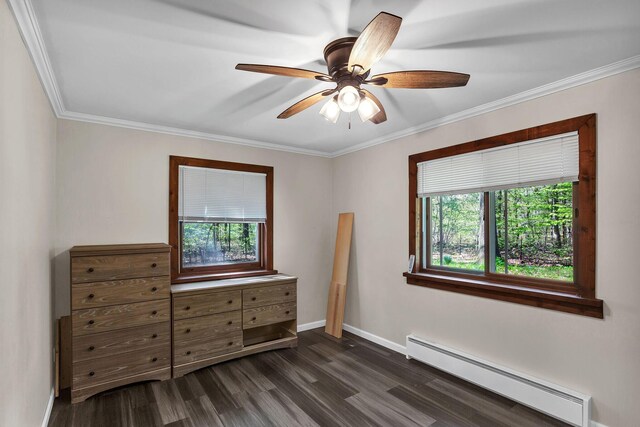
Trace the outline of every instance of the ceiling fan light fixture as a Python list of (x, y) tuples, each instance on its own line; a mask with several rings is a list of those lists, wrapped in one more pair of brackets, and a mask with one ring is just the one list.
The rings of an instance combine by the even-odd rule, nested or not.
[(357, 89), (351, 85), (347, 85), (341, 89), (338, 95), (338, 104), (341, 110), (345, 112), (352, 112), (359, 108), (358, 107), (360, 103), (360, 95)]
[(365, 96), (363, 96), (361, 100), (358, 108), (358, 112), (360, 119), (364, 122), (368, 121), (378, 113), (380, 109), (375, 102)]
[(340, 108), (337, 101), (334, 97), (326, 103), (321, 109), (319, 113), (328, 121), (332, 123), (336, 123), (340, 115)]

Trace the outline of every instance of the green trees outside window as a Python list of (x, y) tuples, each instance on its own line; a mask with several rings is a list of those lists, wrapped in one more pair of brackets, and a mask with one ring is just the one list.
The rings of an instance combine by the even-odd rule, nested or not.
[(258, 261), (259, 248), (258, 223), (219, 223), (197, 222), (183, 222), (182, 227), (182, 266), (188, 267), (211, 266), (225, 264), (252, 263)]

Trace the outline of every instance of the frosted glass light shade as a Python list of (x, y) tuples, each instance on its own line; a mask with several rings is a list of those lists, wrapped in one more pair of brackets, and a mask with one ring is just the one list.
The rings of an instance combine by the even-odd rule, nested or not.
[(327, 120), (332, 123), (336, 123), (339, 117), (340, 113), (340, 108), (337, 101), (335, 99), (331, 99), (322, 107), (319, 113)]
[(341, 110), (345, 112), (351, 112), (355, 111), (358, 107), (360, 103), (360, 95), (355, 87), (351, 86), (346, 86), (340, 90), (338, 97), (338, 104)]
[(358, 113), (362, 121), (365, 122), (375, 116), (380, 110), (376, 103), (367, 97), (363, 97), (359, 105), (358, 109)]

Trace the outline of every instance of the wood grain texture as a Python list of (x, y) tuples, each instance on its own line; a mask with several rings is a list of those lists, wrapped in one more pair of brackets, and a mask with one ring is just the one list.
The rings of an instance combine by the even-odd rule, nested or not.
[(76, 310), (111, 305), (154, 300), (161, 299), (168, 299), (170, 296), (170, 276), (161, 276), (159, 277), (153, 277), (129, 279), (87, 283), (76, 283), (72, 285), (71, 292), (71, 309)]
[(76, 283), (93, 282), (124, 279), (147, 277), (164, 276), (169, 275), (169, 253), (144, 253), (146, 254), (118, 255), (72, 257), (71, 262), (71, 283)]
[(381, 59), (391, 46), (400, 28), (402, 22), (402, 18), (385, 12), (381, 12), (367, 25), (358, 37), (351, 51), (348, 64), (348, 70), (352, 71), (354, 66), (360, 66), (363, 73), (370, 69), (370, 68)]
[(296, 301), (288, 302), (243, 310), (243, 329), (248, 329), (295, 319), (297, 316)]
[(243, 346), (242, 331), (239, 330), (227, 332), (214, 335), (197, 340), (181, 341), (174, 343), (174, 352), (173, 361), (174, 365), (181, 365), (223, 354), (232, 353), (241, 350)]
[(318, 77), (322, 77), (330, 81), (331, 77), (323, 73), (309, 70), (296, 68), (261, 64), (241, 64), (236, 65), (235, 69), (239, 70), (262, 73), (275, 75), (289, 77), (302, 78), (315, 79)]
[(243, 308), (246, 309), (279, 303), (283, 302), (296, 301), (297, 295), (295, 282), (281, 285), (264, 286), (243, 290), (242, 294), (243, 302)]
[(230, 290), (232, 291), (215, 292), (197, 295), (184, 295), (174, 296), (173, 301), (173, 319), (182, 319), (219, 313), (233, 311), (241, 309), (242, 303), (241, 290)]
[(99, 358), (107, 356), (111, 356), (126, 352), (139, 351), (143, 351), (149, 347), (165, 346), (170, 348), (171, 336), (170, 322), (166, 321), (145, 326), (127, 328), (109, 332), (98, 333), (79, 336), (74, 339), (73, 352), (73, 358), (74, 362)]
[(78, 389), (108, 382), (122, 378), (122, 372), (126, 370), (127, 376), (137, 375), (146, 372), (170, 367), (171, 361), (171, 357), (169, 347), (165, 345), (159, 345), (139, 351), (123, 353), (100, 358), (74, 362), (73, 367), (73, 385), (74, 389)]
[(104, 245), (87, 245), (75, 246), (69, 250), (72, 257), (81, 256), (112, 255), (122, 255), (140, 253), (153, 253), (157, 252), (164, 253), (168, 253), (171, 249), (170, 245), (163, 243), (146, 243), (142, 244), (126, 244)]
[(71, 386), (72, 370), (72, 331), (71, 316), (64, 316), (59, 319), (60, 337), (60, 389), (64, 389)]
[(318, 329), (299, 334), (299, 347), (262, 353), (197, 370), (191, 365), (193, 372), (167, 381), (136, 384), (105, 392), (77, 405), (70, 405), (68, 394), (55, 400), (49, 423), (51, 427), (71, 427), (124, 426), (137, 427), (160, 426), (295, 426), (299, 425), (341, 427), (387, 426), (514, 427), (567, 426), (561, 422), (442, 372), (346, 332), (343, 338), (337, 340)]
[(419, 70), (411, 70), (407, 71), (399, 71), (380, 74), (371, 77), (372, 84), (387, 88), (412, 88), (419, 89), (442, 88), (465, 86), (471, 76), (467, 74), (443, 71)]
[(349, 257), (350, 253), (354, 215), (353, 213), (339, 213), (334, 260), (333, 273), (329, 291), (329, 295), (326, 319), (325, 331), (329, 334), (337, 338), (342, 337), (342, 325), (344, 317), (344, 310), (346, 302), (346, 290), (348, 275)]
[(72, 312), (72, 329), (74, 337), (94, 333), (112, 331), (120, 329), (169, 321), (171, 316), (168, 300), (153, 301), (129, 304), (118, 305), (82, 310), (77, 310)]
[(242, 310), (228, 312), (173, 321), (173, 337), (174, 347), (183, 342), (195, 340), (199, 340), (218, 335), (223, 335), (232, 332), (242, 330)]
[(277, 116), (278, 119), (286, 119), (294, 115), (299, 113), (321, 101), (324, 99), (330, 99), (326, 97), (336, 91), (334, 90), (324, 90), (311, 95), (299, 101), (292, 105)]

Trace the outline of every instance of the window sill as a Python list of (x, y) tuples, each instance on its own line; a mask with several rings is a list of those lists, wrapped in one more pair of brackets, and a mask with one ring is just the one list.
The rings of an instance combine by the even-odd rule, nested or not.
[(510, 302), (538, 307), (603, 319), (603, 301), (598, 299), (585, 298), (574, 294), (552, 291), (534, 289), (518, 286), (495, 283), (480, 279), (471, 279), (424, 273), (410, 273), (406, 272), (402, 274), (407, 280), (408, 284), (421, 286)]
[(277, 274), (278, 270), (255, 270), (251, 271), (244, 271), (196, 275), (184, 275), (176, 278), (172, 278), (171, 283), (174, 284), (190, 283), (204, 281), (208, 281), (228, 279), (250, 277), (268, 275)]

